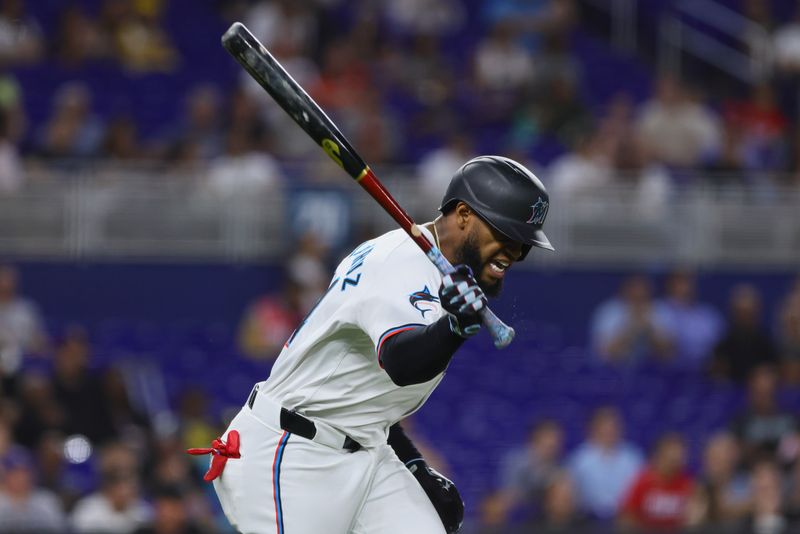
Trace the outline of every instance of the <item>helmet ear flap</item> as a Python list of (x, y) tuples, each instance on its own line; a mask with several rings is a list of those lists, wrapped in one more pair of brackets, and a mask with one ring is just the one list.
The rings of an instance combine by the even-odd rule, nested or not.
[(523, 261), (527, 256), (531, 250), (532, 249), (532, 245), (526, 244), (522, 246), (521, 254), (519, 258), (515, 261)]

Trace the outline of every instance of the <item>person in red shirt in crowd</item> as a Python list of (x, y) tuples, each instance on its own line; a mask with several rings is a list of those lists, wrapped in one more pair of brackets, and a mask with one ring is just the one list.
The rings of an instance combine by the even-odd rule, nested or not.
[(620, 520), (623, 529), (627, 531), (658, 532), (670, 532), (677, 531), (686, 525), (688, 519), (689, 503), (694, 490), (694, 480), (685, 470), (686, 456), (686, 448), (682, 437), (676, 433), (668, 433), (659, 439), (655, 447), (650, 463), (638, 475), (629, 489), (621, 507)]
[(239, 326), (238, 340), (241, 353), (254, 360), (271, 360), (277, 356), (285, 343), (302, 319), (302, 289), (298, 283), (288, 277), (284, 284), (282, 292), (278, 294), (270, 294), (262, 296), (249, 306)]

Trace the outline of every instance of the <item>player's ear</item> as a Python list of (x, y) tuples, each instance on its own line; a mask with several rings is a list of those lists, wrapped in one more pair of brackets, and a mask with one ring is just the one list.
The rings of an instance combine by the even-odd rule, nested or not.
[(468, 226), (470, 219), (473, 213), (469, 206), (465, 202), (460, 202), (456, 205), (455, 212), (456, 218), (456, 222), (459, 228), (463, 230)]

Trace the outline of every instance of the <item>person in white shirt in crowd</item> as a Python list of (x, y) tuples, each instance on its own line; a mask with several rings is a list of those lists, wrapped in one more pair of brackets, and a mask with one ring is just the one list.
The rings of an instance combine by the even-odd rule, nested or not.
[(9, 265), (0, 265), (0, 378), (8, 378), (14, 376), (21, 365), (23, 356), (27, 354), (38, 354), (44, 352), (48, 343), (42, 319), (36, 305), (30, 300), (18, 294), (19, 275), (16, 269)]
[(418, 179), (424, 195), (429, 198), (438, 198), (442, 197), (455, 171), (459, 169), (464, 161), (473, 157), (474, 149), (469, 136), (459, 132), (453, 132), (442, 147), (435, 149), (424, 156), (418, 165), (417, 172)]
[(561, 156), (552, 163), (547, 174), (547, 183), (554, 196), (570, 199), (580, 196), (590, 195), (607, 186), (611, 183), (613, 178), (612, 165), (613, 145), (607, 137), (592, 133), (578, 139), (574, 151)]
[(655, 96), (645, 103), (641, 108), (637, 126), (637, 131), (645, 146), (656, 159), (670, 166), (679, 167), (689, 167), (701, 164), (703, 159), (717, 150), (721, 142), (721, 129), (719, 119), (705, 107), (675, 78), (667, 76), (658, 81)]
[(11, 446), (0, 459), (0, 533), (34, 532), (39, 533), (60, 533), (66, 531), (67, 524), (61, 504), (52, 492), (36, 487), (33, 458), (23, 447)]
[(127, 534), (131, 533), (148, 522), (151, 514), (150, 508), (142, 498), (140, 494), (139, 481), (135, 473), (118, 470), (104, 474), (100, 490), (78, 501), (71, 515), (71, 522), (74, 531), (78, 533), (100, 533)]

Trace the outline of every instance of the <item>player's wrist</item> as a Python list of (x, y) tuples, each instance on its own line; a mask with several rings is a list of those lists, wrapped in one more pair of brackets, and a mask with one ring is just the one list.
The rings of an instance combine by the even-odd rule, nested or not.
[(405, 466), (412, 474), (416, 474), (417, 471), (423, 470), (427, 467), (427, 463), (425, 461), (423, 457), (417, 457), (405, 462)]
[(475, 335), (479, 331), (481, 326), (480, 322), (460, 320), (456, 315), (448, 314), (447, 318), (449, 323), (449, 327), (451, 332), (461, 338), (466, 339)]

